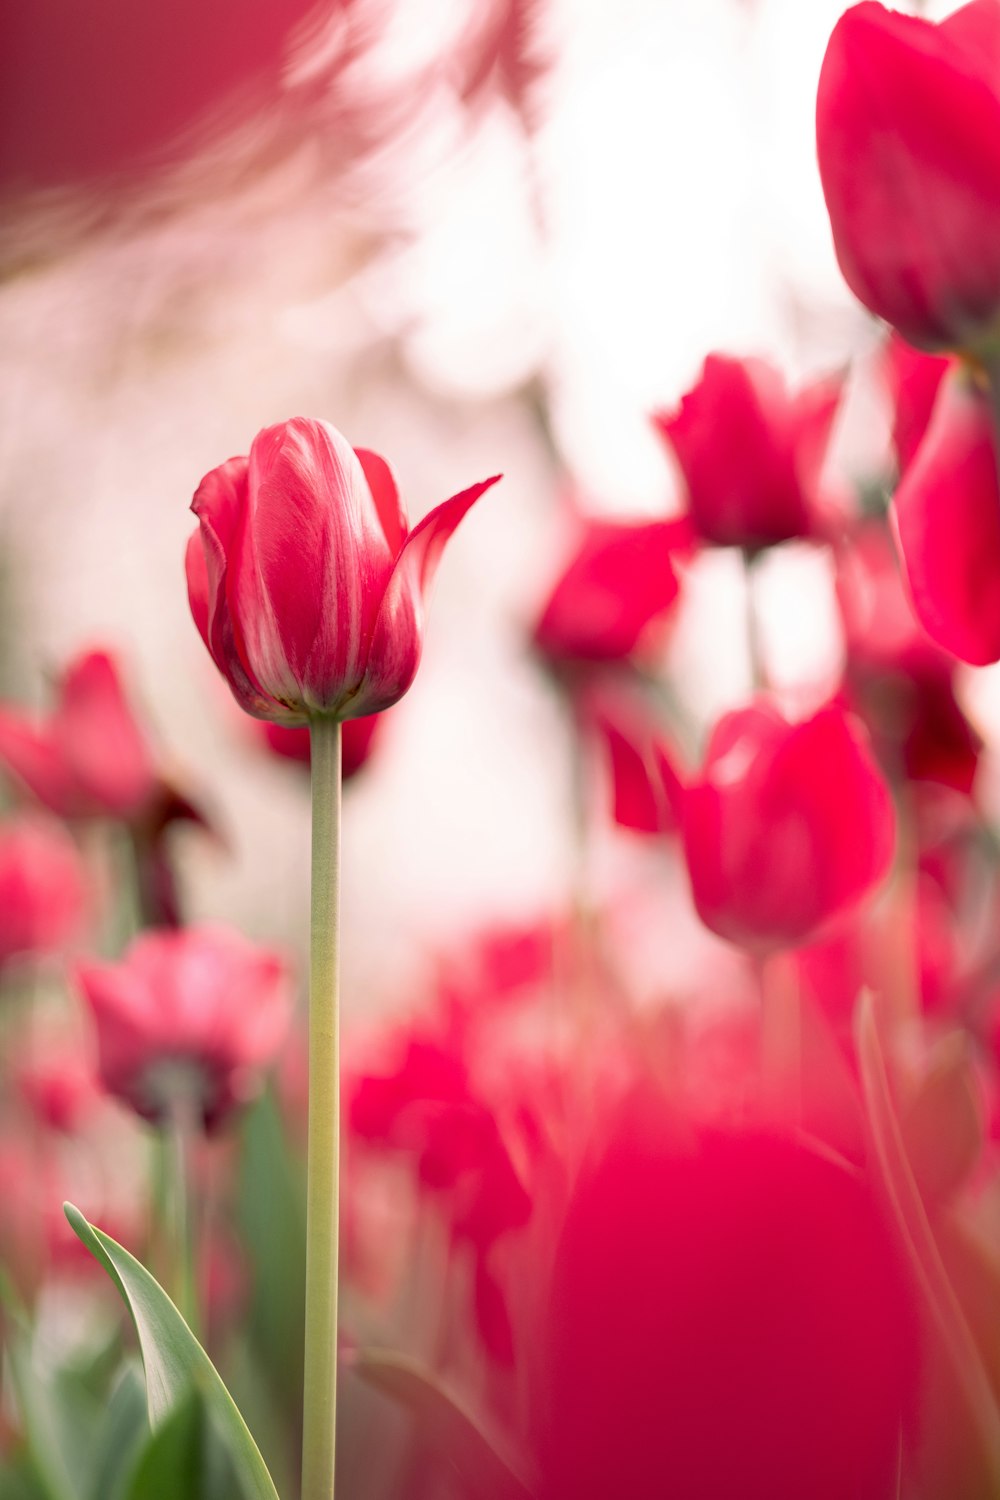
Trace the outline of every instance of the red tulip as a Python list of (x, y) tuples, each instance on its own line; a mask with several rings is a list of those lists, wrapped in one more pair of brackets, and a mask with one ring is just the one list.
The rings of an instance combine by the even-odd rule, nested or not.
[(275, 953), (254, 946), (235, 931), (207, 926), (173, 931), (152, 931), (137, 937), (119, 963), (88, 961), (77, 964), (76, 978), (95, 1021), (100, 1075), (106, 1089), (149, 1120), (162, 1121), (177, 1101), (177, 1090), (184, 1090), (210, 1128), (257, 1093), (263, 1072), (275, 1059), (287, 1033), (293, 1006), (286, 964)]
[(928, 426), (941, 382), (952, 361), (946, 356), (927, 354), (910, 346), (894, 331), (884, 346), (882, 365), (883, 373), (893, 404), (892, 438), (900, 473), (904, 470), (914, 455)]
[(156, 793), (164, 790), (148, 741), (126, 699), (117, 662), (108, 651), (90, 651), (71, 660), (58, 682), (56, 707), (47, 718), (38, 719), (13, 706), (0, 707), (0, 761), (49, 809), (63, 817), (104, 816), (132, 819), (147, 811)]
[[(347, 780), (361, 770), (371, 756), (382, 717), (379, 713), (345, 721), (342, 730), (342, 779)], [(281, 758), (297, 762), (308, 767), (311, 759), (310, 736), (308, 726), (290, 725), (263, 720), (258, 725), (264, 740), (272, 752)]]
[(739, 1496), (748, 1500), (884, 1500), (895, 1494), (901, 1424), (913, 1396), (917, 1350), (915, 1315), (906, 1274), (865, 1180), (795, 1140), (758, 1131), (698, 1127), (670, 1120), (661, 1109), (618, 1122), (599, 1162), (583, 1174), (569, 1207), (538, 1342), (544, 1374), (543, 1398), (536, 1403), (542, 1500), (602, 1500), (611, 1496), (700, 1500)]
[(714, 729), (700, 777), (688, 786), (684, 801), (684, 845), (695, 904), (703, 922), (717, 934), (751, 950), (799, 946), (832, 918), (856, 905), (887, 874), (894, 848), (894, 816), (890, 794), (876, 766), (862, 726), (833, 704), (806, 721), (791, 725), (768, 705), (759, 704), (724, 717)]
[(691, 521), (701, 539), (718, 546), (735, 545), (750, 550), (815, 533), (818, 480), (843, 387), (841, 377), (827, 377), (808, 386), (791, 398), (779, 373), (761, 359), (740, 360), (713, 353), (705, 361), (699, 383), (682, 399), (677, 411), (658, 414), (654, 421), (676, 456), (686, 480)]
[(686, 528), (676, 521), (631, 522), (591, 519), (581, 520), (576, 550), (549, 596), (534, 631), (534, 643), (539, 652), (557, 666), (581, 662), (604, 662), (627, 658), (649, 638), (653, 628), (664, 623), (678, 597), (679, 587), (673, 564), (674, 555), (686, 539)]
[(188, 544), (186, 564), (191, 612), (209, 650), (242, 708), (255, 717), (300, 725), (314, 716), (355, 719), (388, 707), (409, 689), (419, 664), (429, 589), (444, 545), (470, 507), (500, 476), (473, 486), (434, 509), (410, 532), (391, 470), (385, 460), (365, 450), (356, 450), (327, 422), (298, 417), (258, 433), (248, 458), (233, 458), (203, 478), (191, 505), (201, 525)]
[(58, 824), (24, 816), (0, 828), (0, 964), (17, 955), (55, 953), (80, 934), (87, 902), (84, 868), (74, 842)]
[(927, 432), (896, 491), (892, 506), (897, 538), (915, 611), (926, 631), (940, 645), (965, 662), (980, 665), (1000, 660), (1000, 489), (989, 401), (958, 367), (943, 383)]
[(977, 349), (995, 340), (1000, 314), (1000, 3), (996, 0), (974, 0), (939, 24), (893, 12), (874, 2), (855, 5), (842, 16), (830, 38), (820, 77), (817, 104), (817, 142), (820, 171), (840, 267), (853, 292), (869, 310), (894, 325), (910, 343), (926, 349)]
[(678, 827), (683, 790), (676, 766), (676, 753), (642, 700), (610, 685), (594, 683), (575, 700), (583, 732), (597, 740), (607, 761), (611, 779), (613, 819), (621, 827), (644, 833), (656, 834), (674, 831)]

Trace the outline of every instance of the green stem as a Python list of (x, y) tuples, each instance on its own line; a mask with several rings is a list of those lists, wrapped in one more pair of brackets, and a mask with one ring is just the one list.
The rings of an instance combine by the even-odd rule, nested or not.
[(334, 1489), (337, 1338), (339, 1177), (339, 1052), (338, 982), (341, 731), (338, 721), (315, 719), (311, 726), (312, 788), (312, 889), (310, 955), (307, 1205), (302, 1500), (332, 1500)]
[(768, 684), (760, 620), (756, 597), (758, 580), (756, 571), (757, 555), (744, 548), (743, 554), (747, 645), (751, 672), (751, 690), (755, 694), (767, 691)]
[(179, 1092), (171, 1109), (164, 1145), (167, 1156), (166, 1173), (169, 1197), (168, 1220), (170, 1240), (172, 1296), (176, 1306), (196, 1337), (200, 1336), (200, 1323), (195, 1268), (195, 1237), (191, 1198), (190, 1169), (190, 1146), (196, 1126), (194, 1115), (194, 1101), (183, 1092)]

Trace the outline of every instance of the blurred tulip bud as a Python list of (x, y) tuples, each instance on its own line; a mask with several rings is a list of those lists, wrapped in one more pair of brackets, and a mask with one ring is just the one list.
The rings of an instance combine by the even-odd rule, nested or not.
[(205, 476), (191, 505), (201, 525), (188, 544), (186, 563), (191, 611), (208, 649), (242, 708), (253, 716), (287, 724), (305, 724), (311, 717), (358, 718), (389, 707), (409, 689), (419, 664), (429, 590), (444, 546), (469, 508), (500, 476), (475, 485), (435, 508), (410, 532), (391, 470), (385, 460), (365, 450), (353, 450), (337, 430), (323, 421), (296, 418), (258, 433), (248, 458), (234, 458)]
[(212, 1129), (235, 1108), (251, 1100), (261, 1088), (264, 1070), (274, 1063), (287, 1034), (292, 1012), (292, 993), (286, 964), (276, 953), (254, 946), (235, 931), (208, 926), (143, 934), (132, 943), (120, 963), (81, 961), (75, 975), (95, 1023), (100, 1077), (106, 1089), (150, 1121), (162, 1122), (176, 1105), (194, 1102), (207, 1127)]
[(978, 666), (1000, 660), (1000, 489), (998, 484), (996, 447), (989, 402), (964, 371), (956, 367), (942, 385), (927, 432), (901, 480), (893, 501), (893, 518), (907, 582), (917, 616), (934, 641), (964, 661)]
[(996, 0), (974, 0), (937, 25), (869, 2), (853, 6), (842, 16), (831, 36), (821, 71), (817, 103), (817, 142), (820, 172), (840, 268), (852, 291), (870, 311), (894, 325), (910, 343), (926, 349), (980, 350), (996, 338), (1000, 316), (1000, 3)]
[(23, 816), (0, 827), (0, 964), (18, 955), (56, 953), (80, 935), (87, 907), (87, 889), (83, 865), (72, 838), (58, 825), (35, 817)]
[(701, 919), (717, 934), (752, 951), (797, 946), (811, 939), (828, 921), (859, 903), (888, 872), (894, 848), (895, 822), (890, 793), (874, 761), (863, 726), (832, 704), (807, 721), (789, 725), (774, 708), (762, 703), (723, 718), (712, 733), (702, 773), (688, 786), (684, 803), (684, 844), (694, 901)]
[(109, 651), (95, 650), (79, 655), (70, 662), (58, 681), (56, 706), (47, 718), (38, 719), (11, 705), (0, 707), (0, 762), (44, 805), (62, 817), (108, 816), (131, 820), (145, 813), (162, 787), (149, 743), (126, 699), (118, 665)]
[(762, 359), (741, 360), (714, 353), (705, 360), (699, 382), (682, 399), (676, 411), (658, 414), (653, 420), (675, 454), (686, 481), (690, 517), (698, 536), (710, 544), (755, 550), (790, 539), (812, 536), (818, 528), (817, 501), (818, 482), (843, 386), (841, 376), (823, 378), (790, 397), (779, 373)]
[(534, 630), (534, 645), (541, 655), (557, 666), (623, 660), (645, 644), (653, 629), (666, 621), (678, 596), (679, 586), (673, 563), (676, 552), (689, 542), (689, 527), (679, 521), (628, 522), (591, 519), (581, 521), (575, 550), (549, 596)]
[(592, 683), (576, 697), (575, 704), (583, 733), (597, 740), (609, 764), (612, 795), (612, 813), (615, 823), (632, 831), (653, 834), (676, 831), (681, 817), (682, 783), (676, 767), (677, 755), (641, 698), (605, 683)]

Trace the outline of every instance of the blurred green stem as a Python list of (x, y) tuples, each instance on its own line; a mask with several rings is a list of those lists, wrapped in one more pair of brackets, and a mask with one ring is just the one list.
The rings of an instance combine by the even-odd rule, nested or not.
[(194, 1131), (198, 1128), (195, 1116), (196, 1100), (188, 1091), (177, 1091), (165, 1133), (164, 1147), (167, 1157), (168, 1225), (171, 1238), (171, 1293), (175, 1304), (195, 1336), (199, 1338), (199, 1313), (195, 1266), (195, 1228), (193, 1219), (190, 1174), (190, 1150)]
[(338, 990), (340, 819), (341, 791), (341, 729), (338, 721), (315, 719), (311, 725), (312, 802), (312, 891), (310, 949), (308, 1149), (302, 1500), (332, 1500), (334, 1489), (337, 1350), (339, 1168), (339, 1042)]
[(758, 586), (757, 561), (759, 554), (743, 549), (747, 645), (750, 667), (752, 694), (766, 692), (768, 685), (757, 598)]

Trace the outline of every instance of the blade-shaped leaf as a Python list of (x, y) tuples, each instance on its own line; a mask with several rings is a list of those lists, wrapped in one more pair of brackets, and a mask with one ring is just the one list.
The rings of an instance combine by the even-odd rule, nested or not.
[(176, 1403), (170, 1413), (150, 1437), (138, 1460), (127, 1493), (127, 1500), (235, 1500), (240, 1500), (241, 1491), (235, 1480), (229, 1455), (221, 1445), (203, 1396), (196, 1388), (191, 1388), (186, 1397)]
[(406, 1355), (376, 1350), (361, 1350), (353, 1357), (352, 1366), (358, 1375), (375, 1388), (406, 1406), (419, 1421), (422, 1438), (445, 1460), (453, 1465), (470, 1493), (491, 1500), (532, 1500), (536, 1490), (503, 1440), (488, 1431), (437, 1378), (432, 1371)]
[(194, 1386), (203, 1396), (206, 1408), (230, 1453), (244, 1500), (278, 1500), (277, 1492), (255, 1442), (217, 1371), (165, 1292), (147, 1270), (132, 1256), (105, 1233), (90, 1225), (76, 1207), (66, 1203), (63, 1208), (73, 1230), (117, 1286), (135, 1325), (146, 1378), (146, 1398), (151, 1423), (155, 1430)]

